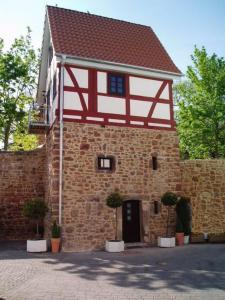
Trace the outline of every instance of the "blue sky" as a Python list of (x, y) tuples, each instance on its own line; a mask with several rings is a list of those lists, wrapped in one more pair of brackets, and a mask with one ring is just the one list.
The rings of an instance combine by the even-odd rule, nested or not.
[(41, 47), (43, 24), (46, 4), (53, 5), (58, 4), (58, 6), (82, 11), (105, 16), (120, 19), (151, 26), (167, 50), (177, 66), (185, 73), (186, 68), (191, 62), (190, 56), (196, 44), (199, 48), (204, 45), (210, 55), (214, 52), (220, 56), (225, 56), (225, 0), (131, 0), (39, 0), (8, 0), (0, 2), (0, 35), (5, 41), (6, 47), (10, 44), (14, 38), (26, 32), (26, 26), (30, 26), (32, 30), (32, 39), (35, 47)]

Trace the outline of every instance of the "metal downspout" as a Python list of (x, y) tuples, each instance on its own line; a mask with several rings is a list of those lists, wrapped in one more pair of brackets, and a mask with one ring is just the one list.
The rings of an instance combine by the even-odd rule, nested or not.
[(59, 226), (63, 225), (62, 224), (62, 207), (63, 187), (63, 117), (64, 97), (64, 93), (63, 89), (64, 85), (64, 65), (66, 57), (67, 56), (62, 56), (61, 64), (60, 81), (60, 116), (59, 120), (60, 132), (60, 142), (59, 149), (60, 153), (59, 154)]

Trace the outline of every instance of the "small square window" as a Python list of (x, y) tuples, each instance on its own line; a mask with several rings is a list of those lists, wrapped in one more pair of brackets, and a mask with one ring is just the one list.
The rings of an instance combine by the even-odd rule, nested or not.
[(112, 95), (126, 96), (125, 95), (125, 77), (124, 75), (116, 74), (109, 74), (108, 77), (108, 93)]
[(97, 159), (97, 164), (98, 170), (112, 171), (114, 170), (115, 162), (114, 157), (110, 156), (99, 156)]

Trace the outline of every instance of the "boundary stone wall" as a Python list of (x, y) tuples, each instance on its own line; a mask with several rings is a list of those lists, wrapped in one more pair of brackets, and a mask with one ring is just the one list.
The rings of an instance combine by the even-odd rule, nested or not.
[(31, 151), (21, 152), (0, 152), (0, 239), (26, 239), (33, 236), (33, 225), (22, 215), (22, 206), (25, 201), (35, 196), (44, 197), (44, 185), (46, 158), (45, 147)]
[(184, 195), (190, 197), (191, 201), (193, 218), (192, 223), (192, 231), (195, 233), (225, 233), (225, 160), (219, 159), (221, 160), (193, 160), (183, 161), (180, 163), (182, 176), (182, 190)]

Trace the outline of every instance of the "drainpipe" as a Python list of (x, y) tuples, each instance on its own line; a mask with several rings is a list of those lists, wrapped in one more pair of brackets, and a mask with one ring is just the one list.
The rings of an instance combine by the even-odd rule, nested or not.
[(62, 200), (63, 180), (63, 117), (64, 97), (64, 90), (63, 92), (64, 84), (64, 64), (66, 59), (66, 55), (62, 55), (61, 63), (60, 82), (60, 115), (59, 119), (60, 139), (59, 152), (60, 150), (59, 157), (59, 226), (61, 226), (62, 222)]

